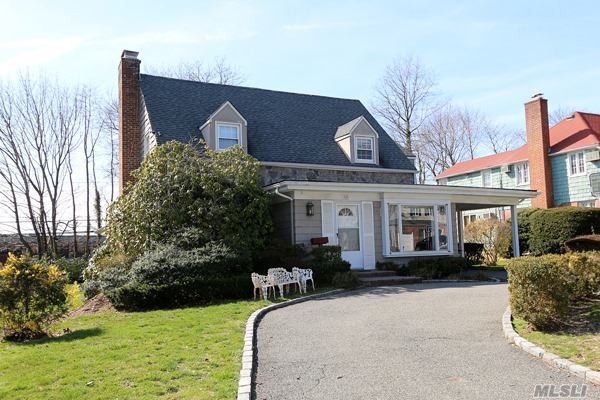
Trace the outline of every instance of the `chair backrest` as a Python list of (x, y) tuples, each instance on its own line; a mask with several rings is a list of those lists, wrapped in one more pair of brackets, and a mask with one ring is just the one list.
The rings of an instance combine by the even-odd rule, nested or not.
[(257, 273), (252, 273), (251, 276), (252, 282), (255, 288), (259, 287), (272, 285), (272, 277), (270, 277), (266, 275), (261, 275)]
[(290, 282), (294, 281), (294, 275), (283, 268), (270, 268), (272, 269), (268, 269), (268, 275), (274, 279), (275, 284)]
[(313, 273), (312, 269), (303, 269), (295, 267), (294, 266), (293, 271), (296, 275), (297, 273), (299, 277), (300, 278), (304, 280), (308, 280), (312, 279)]

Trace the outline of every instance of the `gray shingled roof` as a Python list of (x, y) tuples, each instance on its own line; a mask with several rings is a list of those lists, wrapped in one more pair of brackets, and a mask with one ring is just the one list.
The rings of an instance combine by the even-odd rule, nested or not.
[(248, 122), (248, 152), (261, 161), (318, 164), (343, 166), (370, 167), (363, 164), (352, 164), (334, 140), (335, 133), (339, 127), (363, 115), (378, 133), (381, 167), (388, 168), (414, 170), (414, 166), (359, 100), (354, 100), (283, 92), (244, 87), (196, 82), (141, 74), (140, 80), (141, 89), (148, 112), (152, 129), (157, 135), (157, 142), (161, 144), (171, 140), (186, 142), (202, 137), (199, 128), (220, 105), (229, 100)]

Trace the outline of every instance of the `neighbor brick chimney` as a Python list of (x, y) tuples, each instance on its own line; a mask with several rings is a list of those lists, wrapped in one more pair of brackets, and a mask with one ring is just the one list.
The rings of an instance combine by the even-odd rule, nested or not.
[(141, 61), (137, 57), (139, 52), (124, 50), (121, 56), (121, 60), (119, 66), (119, 105), (118, 109), (119, 131), (119, 181), (120, 193), (123, 194), (128, 184), (134, 181), (131, 172), (140, 167), (141, 159), (141, 146), (139, 113), (140, 99), (139, 74)]
[(549, 157), (550, 144), (547, 100), (543, 98), (541, 94), (538, 94), (525, 104), (526, 128), (529, 165), (530, 183), (530, 188), (540, 192), (540, 195), (532, 200), (532, 207), (549, 208), (553, 207), (553, 198), (552, 175), (551, 165)]

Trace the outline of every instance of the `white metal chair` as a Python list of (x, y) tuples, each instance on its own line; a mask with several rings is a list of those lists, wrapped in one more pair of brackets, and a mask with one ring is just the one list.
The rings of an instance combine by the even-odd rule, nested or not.
[(287, 287), (287, 292), (289, 292), (289, 285), (293, 284), (297, 284), (300, 291), (302, 294), (302, 288), (298, 277), (293, 275), (293, 273), (288, 271), (283, 268), (272, 268), (268, 270), (268, 276), (273, 278), (273, 283), (278, 287), (280, 292), (280, 296), (283, 297), (284, 293), (284, 287)]
[(298, 276), (298, 279), (305, 294), (307, 291), (307, 283), (310, 279), (311, 282), (313, 291), (315, 290), (315, 286), (313, 277), (313, 273), (312, 269), (303, 269), (295, 267), (291, 271)]
[(257, 273), (251, 273), (251, 279), (254, 287), (253, 292), (253, 297), (256, 301), (256, 292), (258, 288), (260, 298), (261, 294), (265, 301), (269, 296), (269, 289), (272, 288), (273, 290), (273, 295), (275, 298), (275, 294), (274, 283), (273, 278), (267, 275), (261, 275)]

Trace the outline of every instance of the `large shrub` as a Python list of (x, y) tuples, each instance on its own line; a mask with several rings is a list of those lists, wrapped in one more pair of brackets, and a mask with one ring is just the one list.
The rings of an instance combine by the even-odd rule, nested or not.
[(69, 282), (83, 282), (83, 270), (87, 267), (88, 263), (87, 259), (83, 257), (73, 258), (67, 258), (63, 257), (58, 259), (53, 260), (53, 263), (59, 267), (59, 268), (67, 273), (67, 277)]
[(238, 145), (221, 152), (215, 152), (200, 145), (202, 152), (191, 145), (174, 142), (169, 142), (154, 149), (134, 174), (136, 182), (109, 207), (105, 231), (107, 238), (105, 245), (110, 253), (121, 253), (136, 257), (153, 248), (156, 243), (184, 243), (188, 247), (199, 247), (211, 241), (221, 241), (240, 254), (254, 255), (261, 250), (270, 232), (269, 195), (260, 188), (259, 162), (244, 152)]
[(140, 310), (163, 308), (171, 308), (185, 306), (205, 304), (226, 299), (233, 299), (248, 298), (252, 291), (252, 283), (247, 274), (224, 277), (212, 277), (205, 279), (191, 279), (163, 285), (150, 285), (142, 283), (130, 283), (107, 293), (112, 304), (119, 309)]
[(536, 208), (523, 208), (518, 210), (518, 221), (519, 243), (520, 250), (521, 254), (525, 254), (530, 251), (530, 247), (529, 243), (531, 235), (531, 219), (533, 215), (542, 209)]
[(536, 255), (549, 254), (553, 253), (558, 254), (566, 252), (565, 242), (578, 236), (591, 234), (600, 233), (600, 209), (575, 207), (561, 207), (550, 209), (540, 210), (531, 215), (531, 228), (529, 240), (529, 245), (531, 254)]
[[(224, 244), (211, 242), (202, 247), (188, 250), (170, 244), (158, 245), (155, 249), (147, 251), (129, 266), (127, 259), (121, 258), (117, 259), (109, 258), (111, 264), (103, 265), (104, 261), (96, 266), (98, 285), (115, 306), (123, 308), (140, 309), (167, 308), (185, 305), (203, 304), (209, 301), (247, 297), (250, 292), (249, 264)], [(242, 274), (247, 282), (243, 284), (239, 282)]]
[(109, 254), (105, 252), (95, 255), (90, 261), (88, 266), (84, 271), (84, 282), (82, 286), (85, 297), (90, 298), (100, 293), (105, 293), (127, 284), (131, 278), (129, 274), (134, 258), (122, 253)]
[(211, 242), (202, 247), (190, 250), (185, 250), (172, 245), (162, 245), (146, 253), (133, 263), (129, 274), (131, 283), (136, 283), (152, 285), (165, 285), (183, 282), (194, 279), (205, 279), (211, 277), (225, 277), (238, 274), (251, 272), (248, 263), (238, 257), (236, 253), (222, 243), (215, 243)]
[(489, 266), (496, 265), (499, 257), (507, 255), (511, 241), (511, 230), (510, 225), (505, 221), (494, 219), (481, 219), (472, 222), (467, 225), (465, 229), (465, 238), (471, 242), (481, 243), (483, 246), (483, 260), (485, 264)]
[(509, 281), (510, 304), (513, 314), (528, 321), (536, 329), (548, 330), (561, 327), (564, 319), (570, 311), (570, 306), (577, 299), (597, 293), (600, 289), (600, 253), (592, 252), (588, 253), (577, 253), (561, 255), (546, 255), (537, 257), (529, 256), (510, 260), (507, 266)]
[(425, 279), (440, 279), (445, 278), (451, 275), (459, 275), (473, 264), (467, 259), (462, 257), (452, 257), (446, 256), (444, 257), (419, 257), (414, 259), (409, 262), (407, 268), (402, 271), (404, 274), (421, 277)]
[(308, 254), (302, 245), (291, 245), (279, 240), (274, 240), (265, 247), (255, 259), (253, 263), (253, 271), (262, 274), (266, 274), (269, 268), (281, 267), (289, 269), (296, 267), (303, 268), (311, 265), (308, 259)]
[(66, 297), (65, 287), (67, 280), (66, 273), (62, 271), (55, 265), (31, 259), (26, 256), (17, 257), (12, 254), (0, 269), (0, 314), (3, 324), (5, 337), (16, 340), (22, 340), (36, 338), (42, 336), (46, 325), (50, 319), (59, 315), (66, 310)]
[(468, 242), (464, 242), (464, 257), (470, 261), (474, 265), (481, 264), (484, 260), (484, 246), (482, 243)]
[(567, 251), (575, 252), (588, 251), (600, 251), (600, 235), (582, 235), (569, 240), (565, 241), (565, 247)]
[(341, 246), (320, 246), (312, 249), (311, 253), (312, 259), (308, 262), (313, 271), (315, 282), (319, 285), (324, 286), (322, 285), (328, 286), (332, 284), (334, 276), (338, 273), (346, 273), (350, 271), (351, 265), (341, 257)]

